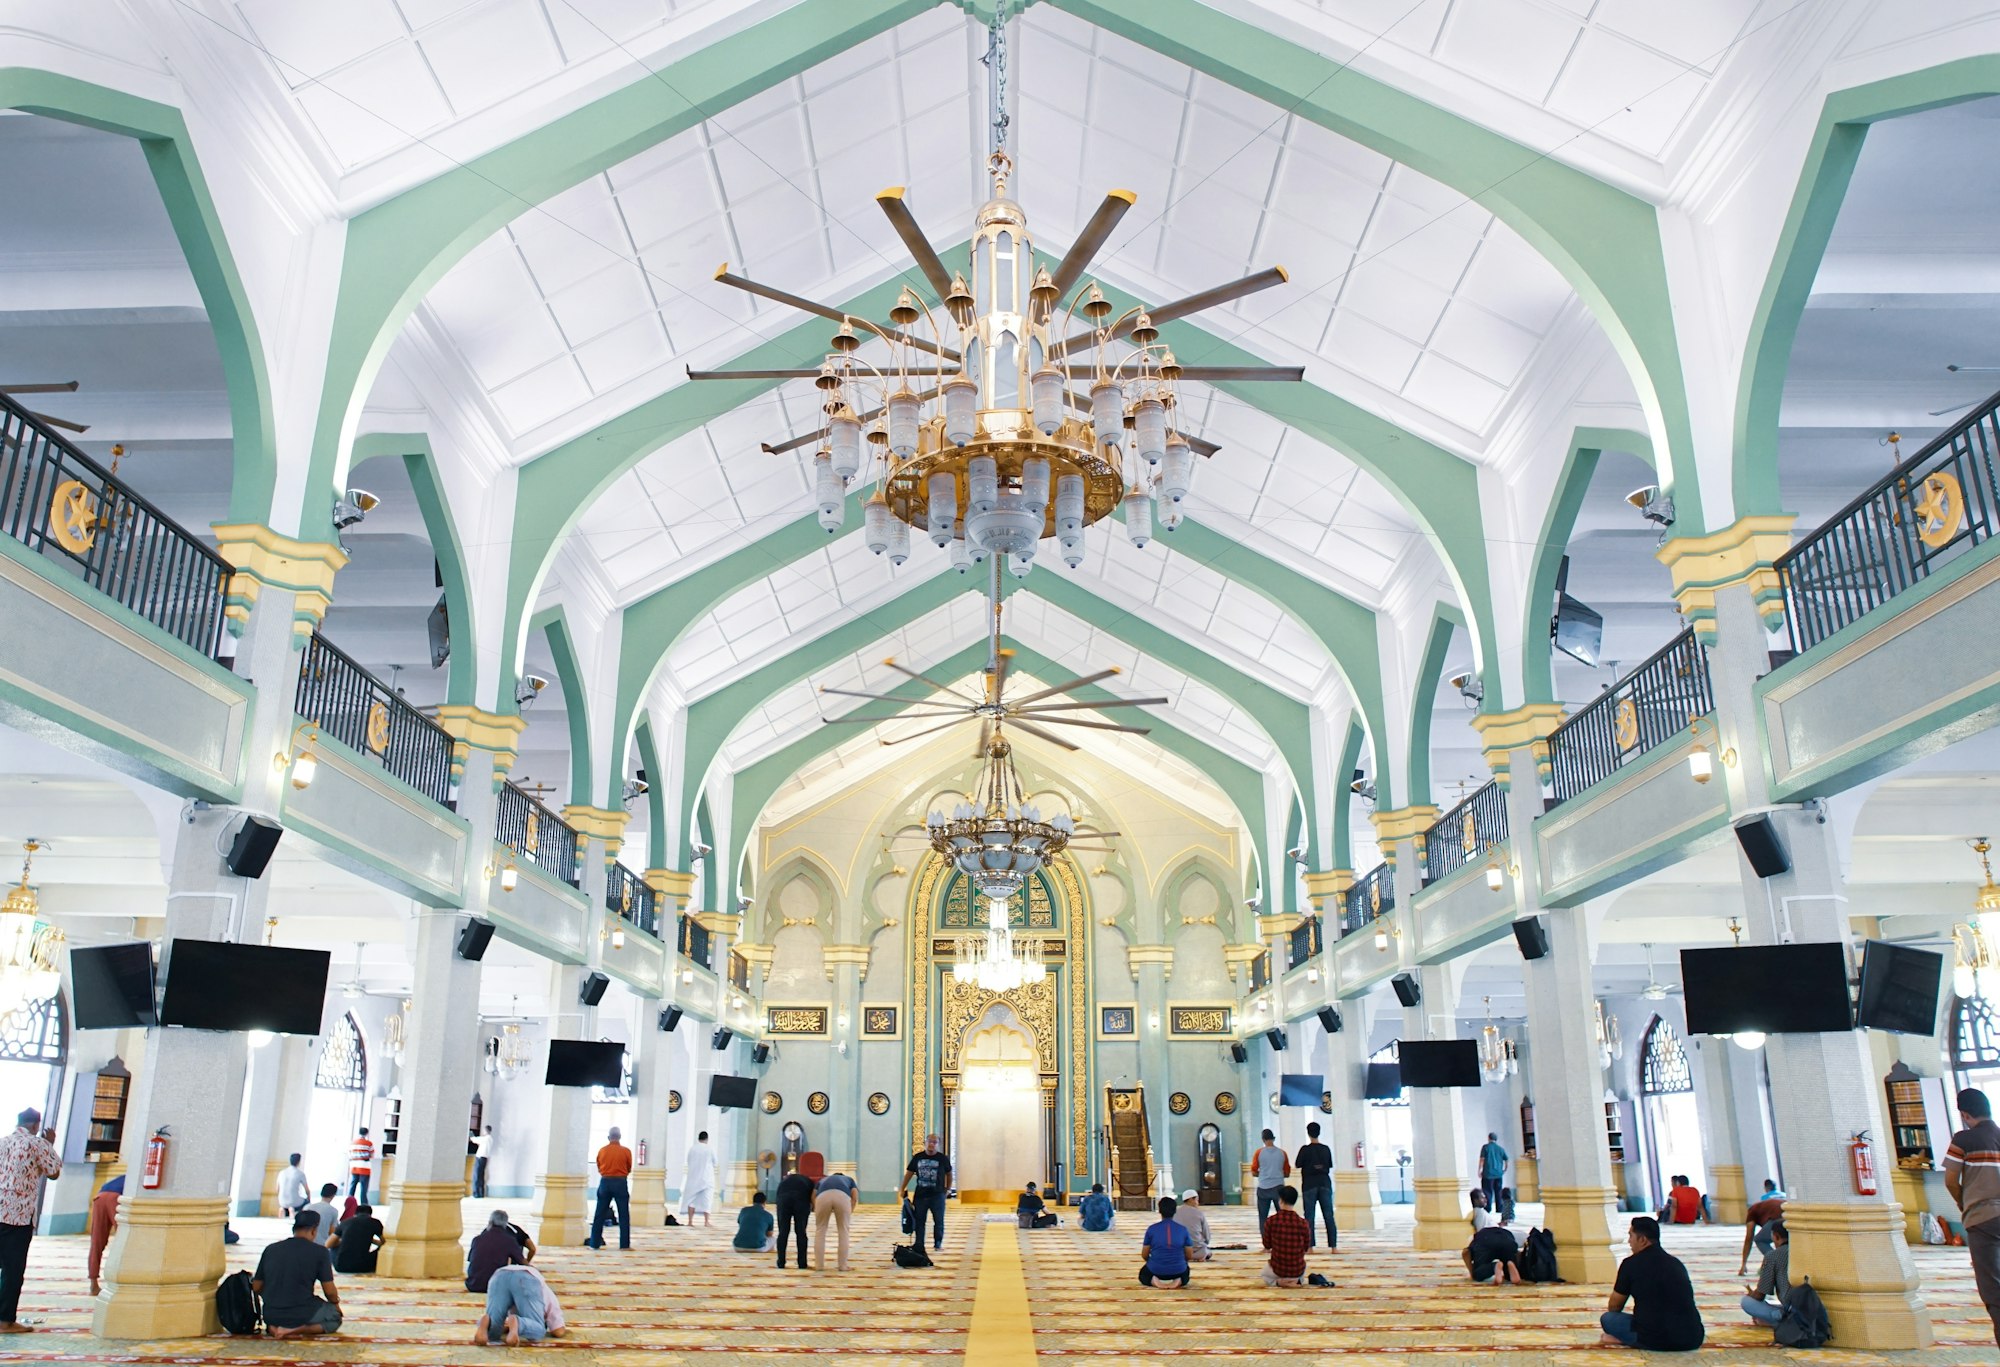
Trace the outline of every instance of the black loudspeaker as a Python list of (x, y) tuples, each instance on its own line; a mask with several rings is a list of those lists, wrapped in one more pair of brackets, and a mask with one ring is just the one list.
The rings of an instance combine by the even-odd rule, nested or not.
[(683, 1012), (682, 1008), (670, 1005), (661, 1010), (658, 1017), (658, 1029), (663, 1032), (670, 1032), (674, 1031), (682, 1018)]
[(583, 978), (579, 992), (579, 1002), (585, 1006), (595, 1006), (600, 1002), (608, 987), (610, 980), (605, 974), (598, 972), (591, 972)]
[(727, 1027), (719, 1027), (712, 1033), (711, 1044), (713, 1050), (720, 1051), (726, 1049), (729, 1044), (733, 1034), (732, 1030)]
[(1317, 1015), (1325, 1033), (1329, 1034), (1339, 1033), (1343, 1027), (1343, 1020), (1338, 1010), (1331, 1006), (1326, 1006), (1319, 1009)]
[(1265, 1036), (1272, 1050), (1276, 1052), (1281, 1052), (1287, 1047), (1288, 1037), (1282, 1029), (1273, 1028), (1265, 1032)]
[(461, 959), (475, 962), (481, 960), (496, 929), (493, 923), (480, 918), (468, 918), (461, 930), (455, 951)]
[(1236, 1063), (1241, 1064), (1248, 1062), (1248, 1053), (1242, 1042), (1232, 1042), (1230, 1046), (1231, 1058)]
[(1758, 877), (1767, 879), (1790, 871), (1792, 867), (1789, 855), (1767, 815), (1758, 815), (1735, 822), (1733, 829), (1743, 853)]
[(1421, 991), (1417, 980), (1413, 974), (1405, 972), (1396, 974), (1391, 981), (1392, 989), (1403, 1007), (1415, 1007), (1421, 1002)]
[(764, 1064), (769, 1061), (770, 1053), (770, 1045), (766, 1042), (759, 1042), (753, 1046), (752, 1055), (752, 1061), (757, 1064)]
[(1550, 948), (1547, 926), (1543, 918), (1536, 916), (1514, 921), (1512, 927), (1521, 956), (1525, 960), (1540, 959), (1548, 955)]
[(224, 862), (231, 874), (250, 879), (256, 879), (262, 876), (283, 832), (283, 827), (252, 814), (247, 816), (238, 831)]

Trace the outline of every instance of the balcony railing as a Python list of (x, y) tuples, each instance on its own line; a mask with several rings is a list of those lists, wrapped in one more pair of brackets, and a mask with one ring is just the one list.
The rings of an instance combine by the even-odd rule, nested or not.
[(180, 641), (213, 659), (220, 648), (230, 566), (216, 553), (123, 485), (101, 466), (39, 421), (6, 394), (0, 394), (0, 530)]
[(682, 956), (701, 966), (712, 968), (712, 940), (710, 932), (699, 924), (691, 913), (682, 913), (679, 918), (677, 949)]
[(452, 740), (448, 734), (315, 631), (304, 652), (295, 699), (295, 713), (360, 754), (377, 758), (384, 770), (441, 805), (450, 807)]
[(1271, 955), (1268, 948), (1250, 961), (1250, 990), (1253, 992), (1261, 990), (1269, 984), (1271, 976)]
[(1937, 571), (2000, 531), (2000, 479), (1996, 479), (1996, 461), (2000, 461), (2000, 393), (1926, 445), (1775, 562), (1785, 588), (1788, 624), (1794, 651), (1801, 654)]
[(1684, 632), (1562, 724), (1549, 738), (1553, 799), (1556, 804), (1568, 800), (1689, 727), (1693, 720), (1714, 710), (1706, 657), (1691, 629)]
[(1289, 933), (1288, 967), (1297, 968), (1322, 953), (1324, 948), (1322, 919), (1316, 915), (1309, 915)]
[(1385, 861), (1349, 888), (1341, 921), (1341, 936), (1361, 930), (1380, 916), (1392, 911), (1395, 903), (1393, 869)]
[(1506, 795), (1495, 779), (1474, 791), (1440, 817), (1427, 831), (1425, 841), (1425, 875), (1428, 882), (1438, 881), (1486, 854), (1491, 849), (1506, 842), (1509, 837)]
[(518, 858), (531, 862), (557, 880), (573, 887), (579, 885), (576, 832), (551, 809), (511, 782), (502, 784), (498, 797), (496, 835), (499, 842), (513, 851)]
[(659, 932), (655, 891), (639, 876), (615, 861), (610, 866), (607, 879), (605, 900), (607, 908), (638, 928), (656, 936)]

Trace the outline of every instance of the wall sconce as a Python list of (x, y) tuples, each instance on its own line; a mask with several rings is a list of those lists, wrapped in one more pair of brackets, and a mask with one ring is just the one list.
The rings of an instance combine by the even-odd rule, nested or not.
[[(1713, 778), (1715, 757), (1699, 739), (1697, 734), (1696, 744), (1687, 757), (1691, 776), (1698, 784), (1706, 784)], [(1738, 759), (1737, 753), (1732, 746), (1723, 750), (1720, 756), (1721, 762), (1727, 767), (1735, 767)], [(1690, 732), (1696, 732), (1700, 717), (1690, 716)]]
[(1147, 1019), (1149, 1030), (1157, 1033), (1161, 1027), (1161, 1016), (1157, 1011), (1149, 1012)]
[(311, 746), (319, 737), (318, 725), (313, 722), (304, 722), (295, 727), (288, 743), (288, 748), (274, 757), (274, 768), (281, 773), (290, 768), (290, 780), (294, 788), (302, 791), (310, 787), (316, 775), (318, 760)]
[(1374, 939), (1374, 948), (1379, 951), (1387, 951), (1390, 947), (1391, 937), (1401, 938), (1400, 924), (1387, 923), (1379, 917), (1375, 922)]
[(1487, 888), (1492, 891), (1501, 891), (1505, 885), (1505, 872), (1496, 861), (1489, 861), (1485, 869), (1485, 880)]
[(518, 884), (518, 869), (510, 852), (506, 864), (497, 868), (490, 860), (484, 867), (484, 877), (489, 881), (498, 876), (500, 888), (503, 893), (512, 893)]
[(625, 945), (625, 933), (623, 920), (615, 916), (607, 914), (606, 920), (600, 931), (600, 941), (608, 939), (613, 950), (622, 950)]
[(850, 1015), (845, 1011), (840, 1011), (836, 1017), (836, 1027), (839, 1032), (844, 1033), (849, 1029), (850, 1021)]
[(687, 968), (682, 970), (681, 980), (684, 985), (693, 983), (694, 979), (694, 974), (692, 968)]
[(1309, 984), (1316, 984), (1319, 980), (1319, 970), (1315, 967), (1308, 967), (1306, 973), (1306, 979)]

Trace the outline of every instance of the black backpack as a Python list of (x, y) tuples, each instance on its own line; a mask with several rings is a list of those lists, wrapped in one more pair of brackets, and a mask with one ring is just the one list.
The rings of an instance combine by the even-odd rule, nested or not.
[(252, 1287), (252, 1275), (246, 1271), (238, 1271), (223, 1278), (216, 1290), (215, 1301), (218, 1318), (223, 1329), (231, 1335), (255, 1335), (259, 1333), (261, 1320), (257, 1297)]
[(1560, 1281), (1556, 1252), (1556, 1243), (1551, 1232), (1535, 1227), (1527, 1235), (1517, 1262), (1523, 1282), (1541, 1282), (1552, 1283)]
[(1774, 1327), (1774, 1340), (1779, 1346), (1809, 1348), (1823, 1347), (1831, 1338), (1830, 1320), (1820, 1298), (1805, 1278), (1790, 1290), (1783, 1303), (1783, 1316)]
[(899, 1268), (928, 1268), (935, 1265), (920, 1245), (895, 1245), (892, 1254), (893, 1260)]

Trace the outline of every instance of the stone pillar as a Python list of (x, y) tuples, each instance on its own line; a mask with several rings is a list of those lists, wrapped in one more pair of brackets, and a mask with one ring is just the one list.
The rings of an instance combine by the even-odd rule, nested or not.
[(866, 943), (826, 945), (823, 954), (826, 971), (833, 983), (832, 1036), (828, 1061), (829, 1074), (827, 1090), (832, 1104), (829, 1114), (817, 1123), (825, 1126), (824, 1149), (830, 1172), (835, 1161), (853, 1166), (858, 1164), (863, 1093), (861, 1086), (859, 1035), (862, 989), (871, 953)]
[(658, 1028), (656, 1016), (675, 1001), (677, 982), (669, 980), (667, 997), (642, 1013), (635, 1071), (635, 1099), (632, 1144), (636, 1158), (643, 1147), (644, 1160), (635, 1164), (631, 1182), (632, 1219), (635, 1227), (660, 1227), (668, 1210), (666, 1170), (668, 1161), (669, 1095), (674, 1086), (676, 1036)]
[(250, 1050), (236, 1157), (236, 1171), (232, 1187), (231, 1218), (261, 1215), (266, 1190), (275, 1196), (275, 1176), (286, 1164), (270, 1151), (271, 1116), (279, 1101), (280, 1044), (274, 1039)]
[[(1158, 1195), (1163, 1177), (1177, 1197), (1183, 1185), (1176, 1183), (1170, 1139), (1172, 1120), (1168, 1102), (1174, 1087), (1168, 1035), (1167, 974), (1172, 962), (1170, 955), (1144, 955), (1129, 961), (1136, 987), (1137, 1079), (1143, 1084), (1154, 1169), (1153, 1192)], [(1088, 1191), (1088, 1173), (1070, 1173), (1071, 1191)], [(1093, 1097), (1092, 1115), (1097, 1114), (1103, 1103)]]
[[(1334, 1096), (1328, 1141), (1334, 1155), (1335, 1211), (1338, 1226), (1344, 1233), (1380, 1228), (1380, 1198), (1373, 1154), (1367, 1153), (1365, 1078), (1373, 1014), (1367, 997), (1343, 1003), (1343, 1031), (1329, 1038), (1328, 1088)], [(1364, 1151), (1364, 1166), (1356, 1167), (1353, 1156), (1358, 1145)]]
[(1746, 1220), (1748, 1205), (1744, 1165), (1738, 1140), (1732, 1075), (1727, 1054), (1733, 1046), (1717, 1038), (1694, 1038), (1687, 1043), (1694, 1055), (1701, 1113), (1703, 1146), (1708, 1174), (1710, 1200), (1716, 1222), (1738, 1226)]
[[(551, 1088), (549, 1094), (544, 1171), (534, 1178), (534, 1196), (530, 1214), (537, 1243), (561, 1248), (583, 1244), (588, 1232), (589, 1214), (586, 1208), (586, 1166), (589, 1160), (589, 1088)], [(585, 966), (554, 963), (550, 972), (550, 1013), (548, 1019), (550, 1038), (592, 1038), (595, 1009), (581, 1006), (579, 996)], [(602, 893), (602, 875), (599, 871), (598, 895)]]

